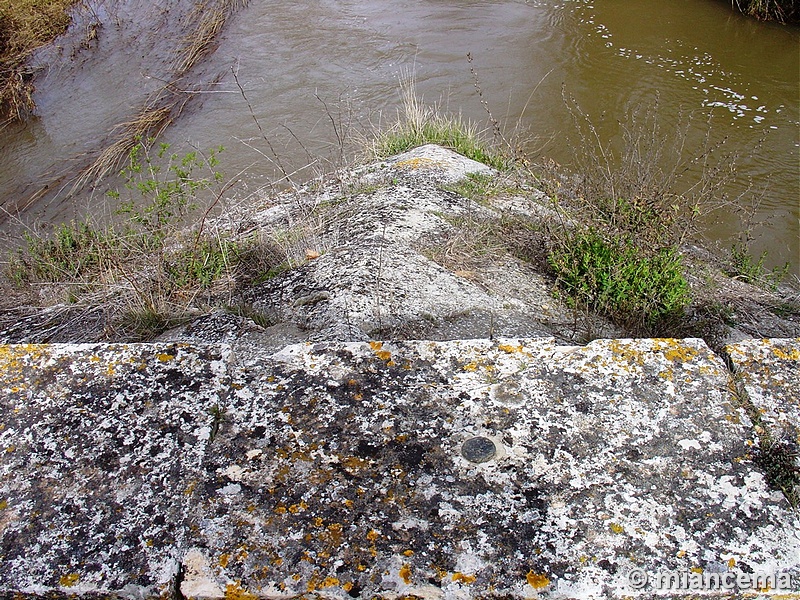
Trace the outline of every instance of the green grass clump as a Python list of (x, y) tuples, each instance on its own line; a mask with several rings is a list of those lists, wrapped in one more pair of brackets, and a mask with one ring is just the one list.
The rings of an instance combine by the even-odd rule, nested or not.
[(375, 143), (375, 152), (377, 157), (389, 157), (426, 144), (436, 144), (452, 150), (468, 158), (500, 170), (508, 169), (508, 160), (498, 153), (493, 152), (480, 137), (473, 125), (463, 122), (460, 117), (435, 116), (423, 123), (401, 123), (384, 132)]
[(218, 237), (206, 237), (200, 239), (193, 247), (185, 248), (173, 253), (165, 259), (165, 271), (172, 285), (179, 289), (191, 289), (195, 288), (208, 289), (215, 283), (230, 273), (232, 268), (238, 264), (240, 255), (246, 251), (242, 244), (232, 240)]
[(395, 155), (425, 144), (437, 144), (477, 161), (499, 170), (507, 170), (512, 162), (507, 155), (484, 140), (475, 124), (464, 120), (460, 115), (450, 115), (443, 113), (436, 106), (425, 106), (417, 96), (412, 83), (401, 84), (403, 106), (395, 123), (389, 127), (379, 132), (371, 143), (371, 154), (376, 157), (383, 158)]
[(728, 270), (728, 274), (737, 279), (775, 291), (786, 276), (791, 265), (787, 262), (782, 267), (776, 267), (771, 270), (765, 269), (764, 264), (769, 252), (765, 251), (756, 260), (752, 255), (745, 244), (737, 243), (732, 246)]
[(24, 234), (25, 248), (17, 250), (9, 268), (13, 280), (19, 283), (30, 279), (34, 279), (51, 282), (84, 278), (101, 267), (109, 253), (109, 247), (115, 241), (104, 232), (95, 228), (88, 222), (63, 223), (55, 227), (51, 237), (41, 237), (28, 232)]
[(690, 301), (689, 287), (682, 273), (682, 260), (675, 248), (669, 247), (648, 255), (629, 240), (619, 237), (609, 238), (592, 229), (575, 232), (566, 243), (553, 249), (548, 256), (548, 262), (556, 276), (559, 285), (575, 305), (583, 306), (610, 317), (619, 324), (636, 329), (651, 329), (680, 313)]

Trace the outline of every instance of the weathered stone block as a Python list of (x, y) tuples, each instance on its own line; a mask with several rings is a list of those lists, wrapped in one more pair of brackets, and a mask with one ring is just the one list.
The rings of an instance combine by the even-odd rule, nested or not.
[(220, 349), (163, 345), (82, 345), (0, 346), (0, 592), (42, 593), (58, 589), (67, 593), (122, 591), (131, 596), (153, 596), (169, 592), (183, 556), (190, 527), (188, 509), (192, 490), (202, 479), (202, 462), (213, 421), (209, 411), (223, 400), (226, 355)]
[(800, 339), (750, 339), (727, 346), (725, 349), (743, 384), (749, 399), (760, 413), (763, 423), (770, 428), (773, 437), (778, 440), (790, 440), (800, 445)]
[[(784, 573), (795, 576), (795, 594), (800, 560), (800, 519), (749, 460), (751, 423), (730, 392), (730, 375), (723, 362), (699, 340), (598, 340), (584, 347), (563, 347), (546, 338), (526, 339), (302, 344), (271, 354), (254, 350), (230, 356), (225, 346), (4, 346), (0, 352), (0, 593), (113, 594), (132, 598), (182, 594), (188, 598), (315, 597), (472, 598), (483, 597), (616, 598), (661, 595), (659, 574)], [(684, 587), (666, 595), (689, 597), (696, 592)]]

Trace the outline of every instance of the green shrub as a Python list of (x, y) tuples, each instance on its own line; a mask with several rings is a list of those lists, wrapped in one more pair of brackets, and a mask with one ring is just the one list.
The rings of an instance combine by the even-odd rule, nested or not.
[(549, 253), (548, 262), (556, 276), (558, 284), (569, 297), (571, 302), (606, 315), (619, 324), (634, 329), (649, 330), (680, 313), (689, 302), (689, 288), (682, 272), (682, 259), (675, 248), (670, 247), (646, 254), (629, 239), (617, 236), (609, 238), (592, 229), (577, 232)]
[[(154, 157), (150, 151), (151, 139), (146, 143), (139, 140), (130, 152), (127, 165), (120, 171), (120, 176), (125, 180), (124, 187), (128, 192), (128, 198), (120, 203), (117, 213), (128, 217), (130, 231), (143, 234), (153, 238), (147, 242), (159, 244), (169, 232), (197, 207), (197, 194), (222, 180), (222, 174), (214, 170), (219, 163), (218, 154), (225, 149), (221, 146), (211, 150), (208, 156), (202, 156), (196, 151), (189, 152), (182, 157), (174, 153), (167, 155), (170, 145), (162, 142)], [(211, 172), (211, 178), (199, 177), (193, 173), (197, 168), (208, 168)], [(110, 190), (107, 195), (115, 200), (122, 200), (122, 193), (118, 190)], [(166, 161), (166, 169), (161, 165)]]

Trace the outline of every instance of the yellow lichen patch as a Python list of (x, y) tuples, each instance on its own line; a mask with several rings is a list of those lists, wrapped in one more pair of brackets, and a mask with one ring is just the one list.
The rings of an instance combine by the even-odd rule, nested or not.
[(387, 362), (388, 366), (394, 366), (395, 362), (391, 361), (391, 352), (386, 350), (382, 350), (383, 346), (382, 342), (375, 341), (371, 341), (369, 344), (371, 348), (375, 353), (378, 358), (386, 362)]
[(80, 575), (76, 573), (72, 573), (70, 574), (62, 575), (59, 580), (59, 585), (63, 587), (71, 587), (75, 585), (79, 582)]
[(472, 575), (467, 575), (457, 572), (452, 575), (452, 581), (465, 584), (466, 585), (472, 584), (476, 581), (476, 577)]
[(478, 366), (475, 362), (471, 362), (467, 364), (462, 368), (466, 371), (473, 372), (477, 370)]
[(412, 581), (411, 576), (411, 569), (408, 564), (404, 564), (399, 571), (399, 575), (405, 584), (409, 585)]
[(403, 552), (404, 555), (409, 557), (414, 555), (414, 551), (409, 549)]
[(550, 584), (550, 580), (546, 575), (533, 573), (532, 571), (529, 571), (526, 576), (527, 583), (534, 589), (541, 589), (546, 587)]
[(226, 553), (224, 553), (220, 555), (219, 562), (220, 567), (225, 568), (226, 568), (228, 564), (230, 559), (230, 555)]
[(225, 591), (225, 600), (256, 600), (256, 596), (248, 592), (242, 587), (240, 581), (235, 581), (237, 582), (227, 584)]
[(4, 375), (7, 380), (11, 377), (16, 378), (17, 380), (26, 378), (30, 369), (38, 366), (33, 363), (41, 363), (43, 358), (47, 356), (48, 345), (26, 344), (0, 345), (0, 372)]
[(791, 348), (788, 352), (782, 349), (777, 347), (772, 347), (772, 353), (779, 359), (785, 360), (800, 361), (800, 348)]
[(508, 344), (498, 344), (498, 349), (509, 354), (514, 353), (521, 352), (523, 351), (523, 347), (521, 344), (516, 346)]
[(366, 536), (369, 541), (374, 543), (380, 536), (379, 532), (375, 530), (370, 530), (367, 534)]
[(367, 460), (354, 456), (349, 456), (341, 459), (342, 466), (352, 474), (353, 474), (366, 468), (369, 464)]
[(669, 360), (675, 362), (680, 362), (682, 363), (689, 362), (695, 358), (699, 353), (693, 348), (686, 346), (677, 346), (677, 341), (675, 347), (662, 353)]
[(728, 567), (732, 569), (733, 568), (735, 567), (736, 563), (736, 562), (734, 558), (730, 558), (727, 562)]
[(412, 170), (415, 169), (435, 167), (440, 164), (440, 163), (432, 159), (424, 157), (414, 157), (406, 160), (398, 161), (395, 165), (396, 168)]
[(624, 532), (624, 527), (619, 524), (613, 522), (609, 524), (609, 528), (613, 534), (620, 534)]
[(703, 569), (700, 567), (694, 566), (696, 567), (693, 567), (689, 570), (693, 573), (703, 573)]
[(157, 355), (157, 359), (161, 362), (168, 362), (174, 359), (175, 355), (165, 353), (161, 353)]
[(290, 513), (295, 514), (304, 511), (308, 508), (307, 502), (301, 501), (300, 503), (291, 505), (288, 509)]
[(684, 558), (686, 555), (686, 551), (684, 550), (679, 550), (676, 556), (679, 558)]
[(619, 361), (621, 360), (630, 365), (644, 366), (645, 362), (645, 354), (637, 348), (629, 344), (620, 342), (619, 340), (611, 340), (609, 343), (610, 348), (615, 360)]
[(8, 507), (8, 503), (6, 499), (2, 499), (1, 501), (0, 499), (0, 510), (4, 510)]
[(340, 585), (340, 580), (335, 577), (326, 577), (319, 585), (320, 588), (324, 588), (338, 586)]
[(346, 592), (350, 592), (353, 588), (354, 587), (352, 582), (345, 582), (343, 585), (342, 583), (342, 587)]

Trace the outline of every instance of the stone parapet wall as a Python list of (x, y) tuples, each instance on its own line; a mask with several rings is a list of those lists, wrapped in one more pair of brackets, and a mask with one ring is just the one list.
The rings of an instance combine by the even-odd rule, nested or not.
[[(765, 439), (795, 444), (800, 413), (800, 340), (747, 340), (728, 347), (727, 363), (698, 339), (597, 340), (584, 346), (561, 346), (552, 338), (490, 340), (304, 343), (273, 352), (223, 345), (156, 344), (10, 345), (0, 347), (0, 594), (134, 598), (371, 597), (475, 598), (484, 597), (600, 598), (694, 596), (698, 590), (661, 588), (733, 576), (774, 575), (770, 593), (800, 595), (800, 517), (781, 490), (771, 488), (759, 456)], [(736, 578), (726, 591), (747, 598), (758, 591)]]

